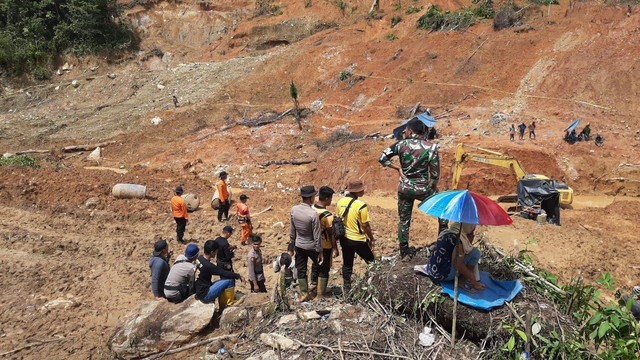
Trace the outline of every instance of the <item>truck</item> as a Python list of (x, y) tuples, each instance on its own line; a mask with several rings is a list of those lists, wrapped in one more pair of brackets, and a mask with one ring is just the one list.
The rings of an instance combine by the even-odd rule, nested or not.
[[(553, 185), (560, 195), (560, 206), (567, 207), (573, 202), (573, 189), (561, 181), (551, 179), (545, 175), (537, 174), (529, 174), (516, 158), (499, 152), (460, 143), (457, 145), (453, 167), (451, 186), (452, 189), (457, 189), (459, 184), (459, 180), (463, 170), (465, 161), (474, 161), (482, 163), (506, 168), (511, 170), (515, 177), (517, 182), (523, 179), (545, 180), (549, 180)], [(499, 201), (507, 201), (514, 196), (499, 198)]]

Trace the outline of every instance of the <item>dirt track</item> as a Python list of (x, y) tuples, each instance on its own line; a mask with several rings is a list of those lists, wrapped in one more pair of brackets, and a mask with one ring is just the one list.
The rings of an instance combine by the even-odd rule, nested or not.
[[(376, 159), (391, 140), (359, 140), (364, 135), (379, 131), (385, 136), (399, 123), (398, 108), (410, 108), (418, 101), (438, 114), (451, 110), (439, 123), (443, 178), (441, 188), (449, 183), (449, 167), (455, 145), (462, 141), (515, 155), (528, 171), (564, 180), (577, 191), (575, 208), (562, 211), (562, 227), (542, 226), (516, 217), (513, 226), (482, 229), (490, 241), (510, 251), (528, 249), (538, 264), (557, 274), (565, 281), (580, 273), (592, 283), (607, 270), (625, 290), (640, 279), (640, 245), (637, 241), (637, 219), (640, 214), (639, 119), (637, 56), (640, 15), (636, 9), (627, 17), (626, 8), (585, 3), (552, 7), (552, 19), (530, 16), (528, 32), (492, 31), (490, 22), (480, 24), (465, 32), (427, 34), (414, 28), (419, 14), (407, 15), (383, 3), (387, 14), (381, 21), (368, 21), (361, 9), (342, 14), (333, 3), (316, 3), (308, 10), (296, 2), (283, 2), (283, 15), (251, 18), (253, 3), (224, 3), (206, 15), (223, 22), (241, 19), (218, 35), (190, 35), (187, 45), (180, 37), (205, 23), (193, 1), (162, 5), (162, 10), (134, 8), (130, 17), (150, 17), (142, 54), (158, 45), (173, 54), (165, 59), (127, 59), (117, 66), (96, 58), (68, 59), (76, 65), (73, 71), (25, 92), (9, 86), (0, 101), (0, 148), (3, 153), (32, 148), (54, 150), (51, 155), (38, 156), (42, 169), (0, 168), (0, 198), (4, 215), (0, 220), (0, 281), (5, 287), (0, 295), (0, 354), (32, 341), (44, 341), (62, 335), (64, 339), (16, 352), (14, 358), (111, 358), (106, 345), (120, 317), (150, 296), (147, 260), (155, 238), (173, 239), (174, 224), (168, 212), (168, 200), (176, 184), (201, 195), (202, 209), (192, 214), (186, 237), (201, 244), (221, 230), (208, 206), (215, 169), (228, 166), (233, 187), (249, 194), (252, 213), (273, 205), (274, 210), (256, 217), (256, 229), (265, 235), (265, 261), (270, 261), (287, 246), (288, 210), (296, 202), (295, 189), (302, 184), (330, 185), (340, 189), (350, 177), (365, 179), (380, 254), (395, 252), (395, 172), (381, 168)], [(318, 107), (304, 122), (305, 130), (300, 132), (290, 116), (260, 128), (238, 126), (223, 132), (220, 128), (270, 109), (282, 112), (290, 107), (288, 88), (291, 78), (298, 85), (304, 107)], [(476, 191), (493, 196), (513, 191), (514, 181), (510, 172), (471, 164), (460, 181)], [(583, 142), (572, 146), (561, 141), (562, 129), (577, 116), (605, 135), (605, 147)], [(84, 161), (86, 155), (60, 154), (63, 145), (108, 141), (116, 141), (105, 148), (100, 164)], [(436, 221), (416, 212), (411, 241), (418, 246), (430, 243), (435, 237)], [(117, 182), (147, 184), (148, 200), (116, 200), (109, 193)], [(538, 140), (509, 143), (508, 123), (537, 121)], [(285, 45), (259, 51), (255, 46), (289, 36), (279, 24), (295, 17), (295, 38)], [(269, 160), (312, 159), (308, 165), (259, 166)], [(367, 75), (349, 85), (337, 76), (353, 63), (355, 75)], [(510, 120), (494, 126), (488, 121), (496, 110), (506, 113)], [(72, 300), (72, 306), (43, 309), (44, 304), (57, 299)], [(354, 134), (329, 142), (340, 126)], [(405, 19), (391, 30), (389, 18), (397, 13)], [(83, 205), (91, 197), (101, 198), (95, 210)], [(74, 78), (84, 79), (77, 90), (67, 84)], [(170, 99), (175, 90), (181, 105), (175, 109)], [(339, 258), (331, 279), (339, 283)], [(358, 1), (353, 6), (367, 10), (371, 2)], [(464, 61), (484, 40), (488, 39), (472, 59)], [(125, 172), (82, 168), (97, 165)], [(156, 127), (149, 123), (154, 115), (164, 120)], [(318, 21), (331, 22), (326, 29), (313, 27)], [(385, 38), (392, 32), (400, 38), (392, 43)], [(240, 272), (246, 251), (238, 252)], [(456, 9), (454, 2), (442, 2), (443, 8)], [(178, 254), (184, 247), (171, 242)], [(97, 73), (88, 68), (99, 63)]]

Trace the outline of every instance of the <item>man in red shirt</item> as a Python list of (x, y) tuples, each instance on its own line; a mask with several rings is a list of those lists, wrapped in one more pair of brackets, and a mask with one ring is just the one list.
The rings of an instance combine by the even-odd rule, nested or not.
[(178, 186), (175, 190), (175, 196), (172, 197), (171, 202), (171, 207), (172, 215), (176, 223), (177, 241), (182, 244), (186, 243), (183, 238), (187, 223), (188, 219), (188, 214), (186, 204), (184, 200), (181, 196), (184, 191), (182, 187)]
[(219, 174), (220, 180), (216, 183), (216, 187), (218, 194), (218, 196), (220, 203), (217, 217), (219, 222), (223, 222), (222, 218), (224, 214), (224, 221), (228, 221), (228, 214), (230, 206), (230, 202), (228, 188), (226, 181), (228, 176), (227, 172), (223, 171)]
[(236, 204), (236, 213), (238, 222), (241, 226), (242, 230), (241, 237), (241, 244), (246, 245), (247, 241), (252, 234), (252, 227), (249, 209), (246, 203), (249, 198), (247, 195), (243, 194), (239, 196), (240, 202)]

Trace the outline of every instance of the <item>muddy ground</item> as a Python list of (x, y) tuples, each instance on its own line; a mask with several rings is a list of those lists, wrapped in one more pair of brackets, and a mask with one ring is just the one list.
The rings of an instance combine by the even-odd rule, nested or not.
[[(167, 207), (176, 184), (202, 197), (201, 209), (191, 214), (186, 238), (201, 245), (221, 230), (209, 205), (216, 170), (228, 169), (235, 192), (249, 194), (252, 213), (272, 206), (273, 210), (255, 217), (256, 230), (265, 235), (265, 259), (268, 263), (287, 247), (288, 209), (298, 201), (295, 191), (302, 184), (328, 185), (340, 190), (350, 178), (364, 178), (380, 256), (396, 252), (395, 172), (381, 168), (376, 159), (391, 139), (362, 137), (375, 132), (387, 135), (417, 102), (443, 116), (439, 121), (443, 187), (447, 187), (454, 148), (459, 141), (515, 155), (528, 171), (563, 180), (575, 189), (575, 204), (562, 212), (562, 226), (541, 225), (516, 217), (512, 226), (481, 229), (488, 241), (508, 251), (529, 250), (536, 263), (567, 281), (579, 273), (593, 284), (603, 272), (610, 272), (619, 287), (627, 289), (640, 279), (640, 245), (637, 241), (640, 185), (637, 83), (640, 18), (639, 9), (585, 2), (564, 4), (529, 14), (524, 27), (494, 32), (489, 21), (463, 32), (429, 33), (414, 28), (419, 14), (405, 14), (408, 6), (429, 6), (420, 0), (385, 4), (381, 20), (367, 19), (368, 2), (353, 2), (344, 13), (332, 2), (313, 2), (310, 7), (288, 1), (278, 2), (283, 14), (255, 16), (255, 3), (226, 2), (207, 9), (195, 1), (159, 2), (127, 11), (144, 35), (140, 52), (109, 62), (97, 57), (67, 59), (75, 69), (36, 86), (4, 80), (0, 104), (0, 150), (4, 153), (32, 149), (52, 150), (50, 154), (39, 154), (40, 169), (0, 167), (0, 242), (0, 279), (5, 289), (0, 294), (0, 353), (33, 341), (52, 341), (11, 354), (11, 358), (111, 358), (106, 344), (121, 316), (151, 297), (147, 262), (155, 239), (169, 239), (177, 254), (185, 249), (174, 241), (174, 224)], [(513, 192), (516, 183), (509, 171), (470, 164), (460, 182), (491, 197)], [(311, 110), (300, 131), (290, 115), (260, 127), (228, 126), (272, 110), (281, 113), (290, 108), (289, 81), (296, 81), (303, 106)], [(562, 131), (577, 116), (605, 135), (604, 148), (590, 143), (567, 144), (561, 141)], [(436, 221), (416, 211), (411, 243), (424, 246), (435, 239)], [(117, 200), (110, 195), (111, 186), (122, 181), (147, 185), (149, 198), (142, 200)], [(508, 124), (536, 120), (539, 137), (534, 141), (508, 142)], [(109, 141), (99, 163), (85, 161), (87, 153), (60, 153), (61, 146)], [(305, 165), (263, 165), (271, 160), (311, 160)], [(335, 261), (331, 282), (340, 284), (339, 259)], [(504, 112), (508, 120), (497, 123), (490, 121), (493, 113)], [(94, 196), (101, 200), (95, 208), (86, 208), (85, 201)], [(464, 3), (440, 1), (444, 9), (454, 9)], [(392, 29), (389, 18), (400, 14), (404, 20)], [(164, 56), (144, 57), (153, 48), (163, 49)], [(340, 72), (351, 71), (354, 80), (340, 81)], [(241, 273), (246, 249), (239, 250), (237, 259)], [(170, 101), (172, 93), (179, 97), (179, 108)], [(163, 121), (156, 126), (149, 121), (158, 115)], [(78, 89), (69, 85), (72, 79), (81, 80)], [(267, 272), (268, 286), (276, 279)], [(393, 32), (399, 40), (386, 39)]]

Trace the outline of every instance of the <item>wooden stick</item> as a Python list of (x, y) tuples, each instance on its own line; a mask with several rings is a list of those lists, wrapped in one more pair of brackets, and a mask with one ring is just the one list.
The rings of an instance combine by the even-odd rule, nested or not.
[(450, 344), (451, 344), (451, 348), (452, 352), (455, 346), (456, 336), (457, 309), (458, 297), (458, 288), (459, 286), (458, 273), (457, 269), (456, 269), (454, 281), (454, 294), (453, 315), (452, 326)]
[(262, 163), (261, 166), (266, 167), (272, 165), (283, 165), (287, 164), (294, 165), (300, 165), (312, 163), (316, 161), (315, 159), (292, 159), (290, 160), (273, 160)]
[(28, 149), (30, 150), (18, 151), (14, 153), (17, 155), (29, 154), (36, 153), (49, 153), (52, 151), (50, 150), (44, 150), (32, 149)]
[(253, 217), (272, 210), (272, 206), (270, 206), (257, 213), (255, 214), (250, 215)]
[(92, 145), (73, 145), (64, 147), (62, 150), (63, 153), (73, 152), (84, 151), (88, 151), (93, 150), (98, 147), (104, 147), (111, 144), (115, 143), (117, 141), (111, 141), (107, 142), (104, 142)]
[(49, 343), (63, 340), (66, 338), (56, 338), (52, 339), (44, 340), (27, 344), (24, 345), (20, 347), (3, 353), (0, 353), (0, 357), (3, 357), (35, 346), (40, 346)]
[[(514, 258), (514, 263), (520, 268), (528, 275), (535, 278), (549, 287), (553, 290), (562, 295), (566, 295), (566, 292), (561, 289), (547, 280), (538, 275), (534, 273), (526, 266), (519, 261)], [(493, 249), (501, 256), (506, 257), (507, 255), (501, 250), (494, 246), (493, 245)]]
[[(381, 356), (387, 358), (396, 358), (403, 359), (412, 360), (412, 358), (405, 356), (386, 353), (382, 353), (374, 351), (369, 350), (369, 351), (353, 349), (348, 349), (342, 348), (342, 351), (350, 353), (371, 355), (376, 356)], [(324, 349), (332, 352), (333, 353), (337, 350), (326, 345), (318, 344), (307, 344), (302, 342), (298, 340), (294, 340), (302, 346), (307, 348), (312, 347)]]
[[(516, 311), (512, 304), (509, 302), (505, 302), (506, 307), (507, 306), (514, 316), (523, 327), (525, 327), (525, 331), (527, 326), (525, 322)], [(537, 342), (532, 338), (533, 345), (537, 348), (538, 346)]]
[(525, 329), (525, 333), (527, 337), (527, 339), (525, 345), (525, 351), (529, 354), (531, 354), (531, 342), (533, 339), (531, 331), (531, 325), (532, 327), (531, 320), (531, 311), (527, 310), (525, 317), (525, 324), (526, 322)]
[(168, 351), (164, 351), (153, 354), (143, 359), (144, 360), (153, 360), (158, 359), (166, 355), (170, 355), (191, 349), (197, 347), (211, 343), (218, 340), (223, 340), (233, 338), (238, 336), (238, 334), (230, 334), (226, 335), (223, 335), (211, 338), (194, 343), (172, 350)]
[(459, 67), (458, 70), (459, 72), (471, 59), (478, 51), (484, 44), (488, 39), (487, 37), (470, 55)]

